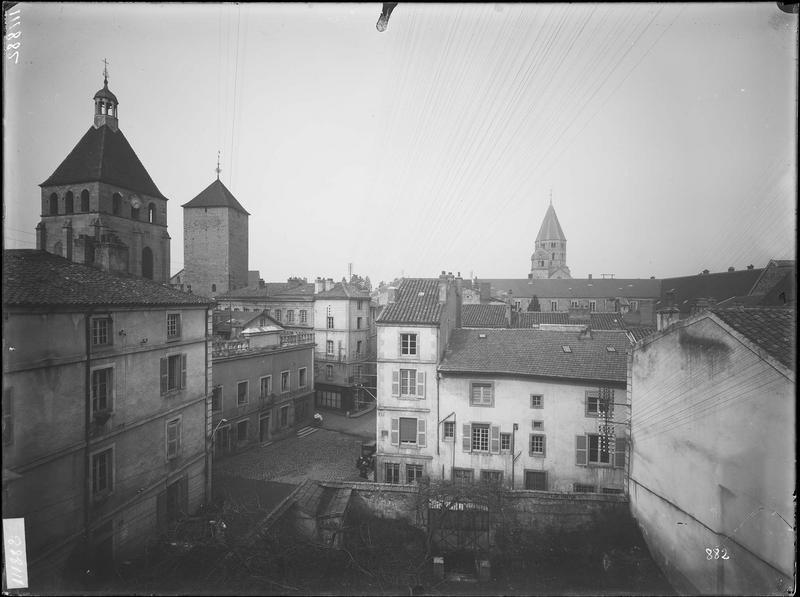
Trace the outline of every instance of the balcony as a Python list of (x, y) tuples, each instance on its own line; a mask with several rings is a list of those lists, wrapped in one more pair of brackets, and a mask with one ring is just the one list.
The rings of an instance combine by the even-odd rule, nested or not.
[(242, 340), (234, 340), (214, 341), (212, 347), (212, 358), (232, 356), (234, 355), (246, 353), (250, 351), (250, 343), (249, 339), (244, 339)]
[(279, 343), (265, 346), (253, 346), (250, 339), (246, 338), (233, 340), (214, 340), (212, 347), (212, 358), (216, 358), (234, 356), (240, 354), (277, 350), (294, 346), (298, 346), (308, 344), (313, 346), (314, 340), (314, 332), (281, 332), (279, 339)]
[(281, 333), (280, 340), (281, 347), (290, 346), (315, 342), (315, 336), (313, 332), (287, 332), (289, 331)]

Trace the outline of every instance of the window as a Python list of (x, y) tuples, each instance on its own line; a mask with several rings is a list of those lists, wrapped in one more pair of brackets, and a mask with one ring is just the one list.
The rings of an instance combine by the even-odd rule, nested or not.
[(281, 309), (275, 309), (274, 319), (278, 322), (282, 321), (281, 320)]
[(400, 463), (385, 463), (385, 483), (397, 484), (401, 483), (400, 476)]
[(333, 370), (333, 366), (331, 365), (326, 365), (326, 378), (329, 379), (333, 379), (334, 375)]
[(248, 420), (246, 419), (237, 423), (236, 429), (237, 437), (237, 442), (246, 442), (248, 438)]
[(547, 479), (547, 473), (544, 471), (525, 471), (525, 490), (534, 490), (547, 491), (548, 486)]
[(147, 220), (150, 224), (155, 223), (156, 217), (156, 208), (154, 203), (150, 203), (148, 206), (147, 216)]
[(481, 470), (481, 480), (482, 482), (494, 485), (501, 485), (503, 478), (503, 471), (485, 470)]
[(611, 464), (611, 458), (608, 443), (602, 440), (599, 434), (587, 434), (588, 444), (588, 460), (589, 464)]
[(571, 300), (570, 303), (570, 307), (575, 308), (579, 308), (580, 306), (580, 302), (577, 300)]
[(54, 193), (50, 195), (49, 204), (49, 215), (58, 215), (58, 196)]
[(112, 406), (113, 378), (113, 368), (104, 368), (92, 372), (92, 413), (96, 413), (104, 411), (111, 410)]
[(572, 351), (571, 347), (568, 345), (562, 345), (562, 351), (565, 353), (571, 353)]
[(592, 485), (577, 483), (573, 483), (573, 491), (577, 493), (596, 493), (596, 486)]
[(329, 356), (334, 356), (334, 342), (333, 340), (329, 340), (327, 341), (326, 342), (326, 355)]
[(596, 310), (596, 301), (594, 300), (590, 300), (589, 303), (590, 310), (591, 312), (595, 312)]
[(473, 424), (471, 427), (471, 451), (489, 452), (489, 424)]
[(289, 404), (283, 405), (280, 409), (279, 413), (280, 421), (280, 425), (284, 428), (288, 426)]
[(268, 398), (272, 391), (272, 381), (271, 376), (265, 376), (260, 378), (260, 398)]
[(163, 394), (186, 388), (186, 354), (178, 354), (161, 359), (161, 364), (160, 368), (161, 376), (161, 393)]
[(140, 218), (140, 209), (137, 207), (133, 207), (132, 205), (131, 210), (131, 219), (135, 220), (139, 220)]
[(90, 195), (88, 190), (84, 189), (81, 194), (80, 210), (83, 212), (89, 212), (89, 205)]
[(242, 381), (237, 383), (237, 405), (243, 405), (248, 403), (249, 397), (249, 381)]
[(453, 473), (454, 481), (459, 484), (466, 484), (474, 482), (474, 470), (470, 469), (454, 468)]
[(507, 452), (511, 450), (511, 445), (512, 435), (509, 433), (500, 433), (500, 450)]
[(281, 374), (281, 393), (285, 393), (290, 391), (290, 371), (283, 371)]
[(530, 434), (530, 444), (529, 455), (534, 456), (545, 457), (546, 436), (542, 434)]
[(415, 464), (406, 464), (406, 481), (409, 485), (415, 483), (419, 481), (423, 475), (423, 465)]
[(400, 396), (415, 396), (417, 387), (417, 369), (400, 369)]
[(171, 340), (180, 338), (181, 334), (181, 313), (171, 313), (167, 315), (167, 339)]
[(543, 408), (543, 396), (541, 395), (532, 394), (530, 397), (530, 404), (531, 408), (535, 408), (539, 409)]
[(362, 327), (362, 317), (357, 317), (356, 320), (356, 327), (357, 329), (361, 329)]
[(334, 327), (334, 317), (332, 316), (327, 316), (327, 328), (329, 329), (333, 329)]
[(179, 456), (181, 444), (181, 418), (177, 418), (167, 422), (166, 435), (166, 449), (167, 459), (170, 460)]
[(551, 311), (558, 311), (558, 303), (556, 300), (552, 300), (551, 299), (550, 304)]
[(65, 198), (65, 213), (70, 214), (74, 213), (74, 197), (72, 191), (67, 191)]
[(586, 391), (585, 400), (585, 416), (590, 417), (599, 416), (608, 412), (610, 416), (613, 412), (614, 389), (609, 388), (602, 388), (599, 390), (590, 390)]
[(295, 314), (294, 310), (287, 310), (287, 323), (294, 323), (295, 315)]
[(399, 420), (399, 440), (401, 445), (406, 445), (408, 444), (417, 445), (417, 418), (405, 418), (401, 417)]
[(362, 341), (360, 340), (358, 340), (356, 344), (356, 354), (359, 355), (361, 354), (362, 346)]
[(639, 308), (638, 301), (634, 300), (635, 301), (630, 301), (629, 306), (630, 311), (634, 312), (639, 310)]
[(110, 493), (113, 489), (113, 448), (109, 448), (98, 453), (92, 454), (92, 487), (94, 496), (97, 497)]
[(612, 488), (604, 487), (606, 488), (602, 488), (602, 493), (607, 494), (622, 494), (625, 492), (621, 489), (617, 488)]
[(270, 316), (270, 309), (264, 309), (264, 313), (266, 316)]
[(357, 303), (357, 308), (358, 310), (362, 310), (363, 308), (363, 300), (358, 300)]
[(301, 389), (307, 386), (307, 368), (300, 368), (298, 371), (298, 384)]
[(121, 209), (121, 202), (122, 198), (119, 193), (114, 193), (112, 197), (112, 215), (120, 215)]
[(212, 411), (221, 411), (223, 404), (223, 387), (220, 385), (218, 385), (213, 388), (212, 393)]
[(543, 421), (539, 420), (534, 420), (532, 423), (532, 429), (535, 430), (542, 430), (543, 428)]
[(493, 385), (490, 383), (471, 383), (471, 400), (470, 402), (471, 406), (493, 406)]
[(445, 421), (443, 425), (443, 437), (445, 441), (454, 441), (455, 437), (455, 422), (451, 421)]
[(111, 318), (104, 317), (106, 318), (95, 318), (91, 320), (92, 332), (92, 344), (95, 346), (111, 345), (112, 335), (111, 331), (112, 325)]
[(305, 310), (300, 310), (299, 313), (299, 319), (300, 323), (307, 323), (307, 311)]
[(402, 356), (415, 356), (418, 354), (417, 349), (417, 334), (412, 334), (401, 334), (401, 352), (400, 350)]

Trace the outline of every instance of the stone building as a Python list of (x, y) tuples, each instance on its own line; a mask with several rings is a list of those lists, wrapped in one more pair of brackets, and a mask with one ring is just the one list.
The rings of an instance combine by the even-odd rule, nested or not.
[(156, 186), (119, 127), (118, 100), (109, 89), (106, 77), (103, 88), (94, 95), (94, 123), (50, 177), (41, 184), (41, 220), (36, 229), (37, 248), (64, 257), (72, 261), (96, 266), (108, 271), (126, 273), (165, 283), (170, 277), (170, 239), (167, 229), (167, 199)]
[(681, 320), (677, 307), (662, 322), (659, 331), (635, 344), (629, 374), (632, 444), (629, 478), (630, 508), (656, 561), (679, 594), (751, 595), (792, 593), (796, 570), (796, 499), (796, 424), (796, 312), (790, 308), (753, 307), (713, 308)]
[(210, 435), (208, 337), (210, 301), (140, 278), (111, 274), (38, 250), (5, 250), (3, 264), (4, 353), (3, 358), (3, 518), (24, 517), (32, 589), (43, 579), (57, 580), (66, 567), (110, 573), (112, 561), (140, 556), (147, 541), (168, 530), (181, 516), (194, 512), (210, 498), (210, 463), (205, 440)]
[(196, 294), (213, 297), (248, 286), (248, 213), (220, 180), (218, 166), (217, 178), (197, 196), (182, 206), (184, 211), (184, 266), (181, 283)]
[(535, 241), (535, 250), (531, 257), (531, 270), (528, 276), (531, 279), (548, 279), (552, 278), (565, 279), (571, 278), (570, 271), (566, 263), (566, 239), (551, 202), (546, 213)]

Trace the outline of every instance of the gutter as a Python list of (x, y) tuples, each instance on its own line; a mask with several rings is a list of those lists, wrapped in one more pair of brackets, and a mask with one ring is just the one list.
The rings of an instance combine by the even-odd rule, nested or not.
[(91, 501), (92, 479), (90, 450), (91, 432), (91, 361), (92, 357), (91, 348), (91, 318), (95, 308), (91, 305), (85, 315), (85, 336), (86, 352), (85, 375), (84, 434), (84, 536), (86, 543), (86, 550), (91, 544)]

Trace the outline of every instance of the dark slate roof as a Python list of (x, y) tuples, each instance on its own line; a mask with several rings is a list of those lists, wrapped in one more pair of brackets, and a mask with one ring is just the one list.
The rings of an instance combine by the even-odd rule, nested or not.
[(793, 277), (795, 272), (795, 262), (790, 260), (771, 260), (758, 278), (749, 292), (750, 295), (765, 294), (769, 293), (774, 287), (783, 281), (788, 277)]
[(165, 199), (140, 161), (121, 130), (114, 131), (106, 125), (97, 128), (91, 127), (50, 177), (39, 186), (43, 187), (100, 181), (144, 194)]
[(538, 234), (536, 238), (536, 242), (542, 241), (559, 240), (566, 240), (565, 236), (559, 222), (552, 204), (550, 204), (547, 210)]
[(265, 300), (273, 298), (288, 298), (298, 296), (304, 296), (313, 297), (314, 293), (314, 284), (308, 283), (268, 282), (261, 286), (248, 286), (232, 290), (217, 296), (218, 301), (242, 299), (261, 299)]
[(691, 312), (697, 299), (714, 299), (718, 302), (734, 297), (747, 295), (763, 272), (763, 268), (728, 272), (714, 273), (661, 279), (661, 287), (660, 300), (656, 302), (655, 309), (663, 309), (670, 306), (668, 292), (674, 291), (674, 307), (678, 308), (680, 312), (685, 314)]
[(788, 308), (754, 307), (740, 307), (736, 308), (712, 308), (711, 311), (725, 323), (743, 335), (774, 358), (784, 365), (794, 370), (795, 356), (795, 345), (796, 315), (794, 309)]
[(461, 323), (462, 327), (499, 328), (509, 327), (506, 317), (507, 306), (503, 304), (464, 304), (461, 308)]
[(3, 259), (3, 286), (2, 293), (4, 306), (69, 306), (110, 305), (128, 306), (145, 305), (209, 305), (210, 301), (202, 297), (186, 293), (156, 282), (136, 277), (105, 272), (90, 266), (74, 263), (62, 257), (38, 250), (4, 250)]
[(334, 285), (330, 290), (320, 292), (316, 294), (316, 298), (343, 299), (347, 299), (351, 298), (356, 299), (370, 299), (370, 293), (352, 284), (340, 282)]
[(439, 280), (435, 278), (407, 278), (402, 280), (396, 291), (396, 299), (394, 303), (388, 304), (378, 318), (376, 323), (429, 324), (439, 324), (442, 312), (442, 306), (439, 302)]
[(631, 336), (634, 342), (637, 342), (642, 339), (656, 332), (658, 328), (647, 326), (628, 326), (627, 331)]
[(220, 180), (216, 179), (210, 185), (194, 198), (181, 206), (185, 208), (229, 207), (246, 215), (250, 215), (242, 206)]
[[(627, 351), (630, 345), (627, 335), (617, 332), (595, 332), (589, 337), (576, 332), (563, 332), (520, 329), (476, 330), (458, 329), (453, 332), (439, 371), (491, 374), (508, 374), (565, 379), (602, 381), (626, 383)], [(564, 345), (571, 347), (571, 353), (563, 352)], [(607, 346), (614, 346), (614, 351), (607, 350)]]
[(108, 89), (107, 80), (104, 80), (104, 87), (97, 92), (94, 96), (94, 99), (102, 98), (109, 99), (113, 100), (114, 103), (118, 104), (117, 97)]
[(515, 327), (522, 328), (530, 328), (536, 325), (547, 324), (569, 324), (568, 312), (534, 312), (528, 311), (526, 312), (521, 312), (517, 314), (516, 323)]
[(593, 330), (617, 330), (626, 328), (621, 313), (609, 312), (592, 312), (590, 315), (590, 325)]
[(604, 279), (486, 279), (481, 281), (490, 282), (492, 296), (506, 296), (509, 290), (513, 291), (509, 298), (520, 297), (530, 298), (535, 295), (541, 300), (551, 298), (607, 298), (626, 297), (632, 299), (660, 298), (661, 294), (661, 281), (653, 279)]

